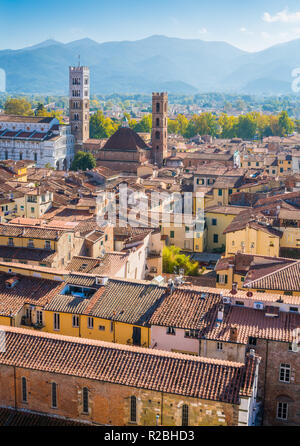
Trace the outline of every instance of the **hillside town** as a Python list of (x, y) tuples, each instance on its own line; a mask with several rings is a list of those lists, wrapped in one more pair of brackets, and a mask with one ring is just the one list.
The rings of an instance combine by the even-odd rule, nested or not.
[[(126, 116), (121, 116), (121, 126), (108, 138), (91, 138), (90, 133), (90, 67), (78, 65), (69, 67), (69, 113), (63, 123), (55, 116), (0, 115), (0, 424), (14, 425), (81, 426), (298, 426), (300, 422), (300, 135), (295, 131), (282, 136), (265, 136), (260, 139), (224, 138), (201, 134), (189, 138), (169, 132), (168, 123), (170, 110), (167, 92), (153, 92), (151, 132), (136, 132), (130, 127)], [(94, 160), (93, 166), (73, 168), (80, 156)]]

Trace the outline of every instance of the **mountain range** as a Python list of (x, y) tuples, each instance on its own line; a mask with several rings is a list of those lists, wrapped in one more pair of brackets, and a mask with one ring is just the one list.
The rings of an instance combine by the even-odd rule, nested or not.
[(249, 53), (224, 42), (179, 39), (156, 35), (137, 41), (129, 41), (98, 43), (90, 39), (77, 40), (66, 44), (53, 40), (48, 40), (36, 45), (17, 50), (0, 50), (0, 67), (6, 71), (6, 84), (8, 93), (64, 94), (68, 93), (68, 66), (78, 64), (78, 55), (80, 55), (81, 64), (90, 66), (91, 75), (91, 94), (134, 93), (148, 94), (154, 91), (165, 91), (176, 94), (191, 94), (207, 92), (222, 92), (244, 94), (292, 94), (292, 69), (300, 67), (300, 39), (277, 45), (256, 53)]

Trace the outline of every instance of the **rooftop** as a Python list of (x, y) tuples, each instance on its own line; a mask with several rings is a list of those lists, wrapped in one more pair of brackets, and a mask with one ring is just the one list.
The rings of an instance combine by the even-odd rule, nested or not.
[(5, 332), (5, 352), (0, 352), (0, 364), (74, 376), (156, 391), (210, 400), (221, 401), (233, 404), (238, 404), (240, 395), (251, 395), (255, 372), (256, 358), (249, 357), (245, 364), (217, 360), (139, 348), (131, 347), (84, 339), (73, 338), (3, 326), (0, 329)]

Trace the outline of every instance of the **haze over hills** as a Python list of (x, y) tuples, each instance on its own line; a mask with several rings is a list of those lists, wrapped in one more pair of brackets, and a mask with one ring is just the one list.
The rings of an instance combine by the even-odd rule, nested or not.
[(256, 53), (248, 53), (224, 42), (179, 39), (162, 36), (152, 36), (143, 40), (99, 43), (89, 39), (84, 39), (64, 44), (51, 39), (36, 45), (18, 50), (0, 50), (0, 67), (6, 71), (8, 93), (68, 94), (68, 65), (77, 65), (79, 53), (82, 64), (91, 66), (91, 92), (100, 94), (123, 93), (150, 93), (154, 91), (166, 90), (171, 93), (186, 94), (194, 94), (198, 92), (219, 92), (271, 94), (291, 94), (292, 69), (300, 67), (300, 39), (278, 45)]

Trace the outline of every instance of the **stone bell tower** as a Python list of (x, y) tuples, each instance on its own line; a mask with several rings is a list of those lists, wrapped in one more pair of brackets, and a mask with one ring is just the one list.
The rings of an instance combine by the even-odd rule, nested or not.
[(167, 157), (168, 153), (168, 132), (167, 128), (168, 124), (168, 93), (153, 93), (152, 96), (152, 162), (157, 164), (160, 168), (163, 164), (163, 160)]
[(89, 138), (89, 121), (90, 99), (90, 73), (89, 68), (85, 66), (81, 66), (79, 61), (78, 66), (73, 66), (69, 67), (69, 116), (72, 134), (74, 135), (76, 142), (76, 149)]

